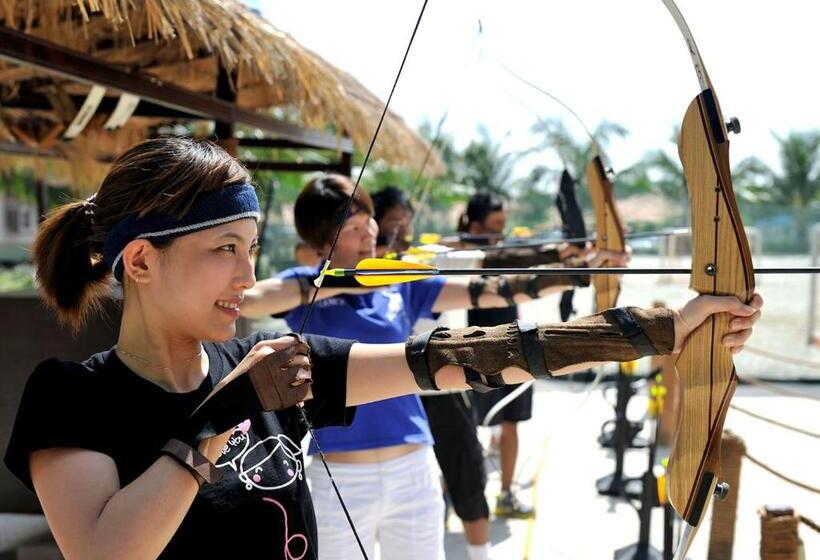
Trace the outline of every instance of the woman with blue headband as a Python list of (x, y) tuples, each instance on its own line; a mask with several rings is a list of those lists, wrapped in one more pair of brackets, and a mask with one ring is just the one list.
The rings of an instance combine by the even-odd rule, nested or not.
[(33, 252), (42, 297), (62, 321), (78, 329), (118, 282), (122, 286), (123, 312), (117, 344), (79, 363), (48, 359), (39, 364), (26, 384), (5, 458), (7, 467), (37, 494), (55, 538), (65, 558), (206, 558), (247, 554), (294, 560), (317, 558), (319, 545), (312, 501), (304, 476), (300, 442), (306, 432), (299, 405), (315, 427), (350, 424), (356, 405), (412, 393), (424, 388), (491, 387), (575, 371), (593, 361), (626, 360), (650, 353), (670, 353), (680, 348), (689, 332), (714, 312), (729, 312), (736, 316), (724, 343), (739, 350), (751, 332), (761, 301), (747, 307), (734, 298), (698, 297), (679, 310), (622, 309), (568, 323), (590, 334), (586, 341), (569, 349), (566, 326), (513, 324), (482, 330), (459, 329), (436, 331), (397, 344), (369, 345), (318, 336), (303, 337), (261, 332), (242, 339), (233, 338), (245, 291), (255, 284), (253, 264), (259, 209), (248, 172), (224, 151), (211, 143), (181, 138), (147, 140), (118, 157), (94, 198), (58, 207), (40, 227)]

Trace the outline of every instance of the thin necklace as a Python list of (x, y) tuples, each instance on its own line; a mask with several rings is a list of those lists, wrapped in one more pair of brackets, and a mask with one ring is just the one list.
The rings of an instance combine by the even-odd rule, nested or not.
[[(173, 370), (169, 367), (148, 360), (142, 357), (135, 355), (124, 350), (116, 344), (114, 349), (119, 353), (127, 357), (135, 360), (147, 366), (163, 370), (173, 374)], [(197, 354), (183, 361), (183, 364), (186, 365), (198, 357), (202, 356), (202, 347), (200, 344), (200, 349)]]

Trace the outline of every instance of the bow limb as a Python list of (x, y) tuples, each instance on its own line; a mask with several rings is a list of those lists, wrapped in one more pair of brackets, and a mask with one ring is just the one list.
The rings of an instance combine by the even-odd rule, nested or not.
[[(690, 104), (684, 116), (679, 142), (679, 151), (691, 204), (692, 226), (692, 265), (690, 288), (701, 294), (733, 295), (748, 303), (754, 295), (755, 283), (751, 255), (734, 194), (730, 170), (728, 132), (717, 98), (689, 29), (672, 0), (663, 0), (684, 35), (702, 90)], [(687, 524), (674, 558), (683, 559), (704, 516), (720, 475), (720, 443), (725, 417), (738, 381), (732, 355), (721, 342), (728, 329), (729, 315), (724, 313), (709, 318), (689, 336), (676, 362), (681, 398), (680, 422), (670, 459), (668, 490), (670, 502)]]
[[(565, 167), (561, 176), (559, 190), (555, 200), (562, 222), (562, 231), (564, 239), (581, 239), (586, 237), (586, 226), (584, 222), (583, 214), (577, 200), (575, 187), (576, 181)], [(561, 320), (565, 322), (575, 312), (573, 304), (574, 294), (574, 288), (563, 292), (559, 305)], [(581, 241), (574, 244), (579, 247), (585, 247), (585, 242)]]
[[(595, 209), (596, 221), (596, 246), (598, 250), (607, 250), (621, 252), (625, 251), (624, 232), (620, 218), (614, 203), (612, 192), (612, 184), (608, 176), (607, 169), (604, 163), (606, 157), (600, 144), (581, 118), (572, 108), (556, 96), (523, 77), (501, 62), (500, 66), (517, 80), (562, 106), (579, 122), (589, 138), (594, 156), (586, 167), (586, 176)], [(615, 306), (620, 290), (620, 279), (614, 276), (601, 276), (593, 278), (596, 294), (596, 311), (602, 311)]]
[[(555, 200), (562, 222), (562, 231), (564, 239), (582, 239), (587, 236), (586, 227), (584, 220), (582, 211), (578, 203), (576, 193), (576, 181), (565, 167), (561, 176), (559, 190)], [(573, 243), (579, 247), (583, 248), (585, 244), (582, 240)]]
[[(624, 232), (621, 219), (614, 203), (613, 190), (612, 184), (605, 169), (601, 155), (596, 154), (586, 167), (587, 181), (595, 212), (596, 242), (596, 249), (621, 252), (625, 250)], [(595, 288), (596, 311), (599, 312), (615, 306), (620, 292), (620, 278), (615, 275), (599, 275), (592, 278), (592, 282)]]

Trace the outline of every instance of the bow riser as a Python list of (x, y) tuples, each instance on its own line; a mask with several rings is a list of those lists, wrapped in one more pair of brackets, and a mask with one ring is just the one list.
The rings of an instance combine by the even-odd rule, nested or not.
[[(754, 275), (751, 256), (732, 187), (729, 160), (729, 144), (720, 109), (711, 89), (706, 89), (693, 100), (684, 117), (679, 144), (679, 153), (683, 166), (692, 209), (692, 270), (689, 287), (701, 294), (734, 295), (746, 303), (754, 294)], [(706, 512), (720, 473), (720, 442), (725, 416), (738, 381), (731, 355), (721, 340), (729, 329), (729, 314), (723, 313), (708, 319), (690, 335), (676, 363), (681, 393), (681, 408), (679, 430), (670, 458), (669, 497), (671, 504), (693, 529), (689, 541)]]
[[(614, 204), (613, 193), (613, 187), (607, 175), (600, 156), (596, 155), (587, 166), (586, 175), (596, 219), (596, 247), (600, 249), (621, 252), (625, 250), (624, 234), (621, 219)], [(600, 312), (615, 306), (620, 292), (620, 279), (613, 275), (594, 276), (592, 282), (595, 288), (596, 311)]]

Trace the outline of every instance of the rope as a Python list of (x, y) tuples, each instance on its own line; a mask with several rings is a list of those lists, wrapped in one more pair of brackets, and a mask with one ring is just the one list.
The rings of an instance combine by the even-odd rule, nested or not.
[(792, 397), (803, 398), (820, 402), (820, 397), (813, 395), (802, 393), (801, 392), (783, 388), (774, 383), (748, 377), (744, 377), (741, 381), (744, 383), (748, 383), (763, 388), (772, 392)]
[(802, 515), (799, 515), (799, 518), (801, 522), (802, 522), (812, 529), (817, 532), (820, 532), (820, 527), (817, 523), (810, 519)]
[(794, 485), (814, 493), (820, 494), (820, 488), (801, 482), (787, 476), (776, 470), (752, 456), (748, 452), (744, 452), (744, 456), (759, 467), (767, 471), (771, 474), (781, 479)]
[(786, 429), (805, 435), (819, 439), (820, 439), (820, 433), (812, 432), (808, 430), (790, 425), (764, 416), (758, 414), (738, 406), (734, 404), (730, 404), (730, 408), (760, 420), (777, 426)]
[(747, 345), (744, 349), (750, 353), (755, 354), (775, 360), (805, 367), (810, 368), (816, 371), (820, 370), (820, 362), (816, 362), (778, 353)]
[(721, 464), (720, 471), (721, 480), (727, 482), (732, 490), (725, 500), (715, 500), (713, 504), (709, 540), (708, 559), (732, 559), (736, 532), (736, 521), (739, 498), (742, 494), (741, 485), (741, 471), (742, 459), (746, 450), (744, 442), (739, 436), (729, 430), (723, 430), (720, 445)]

